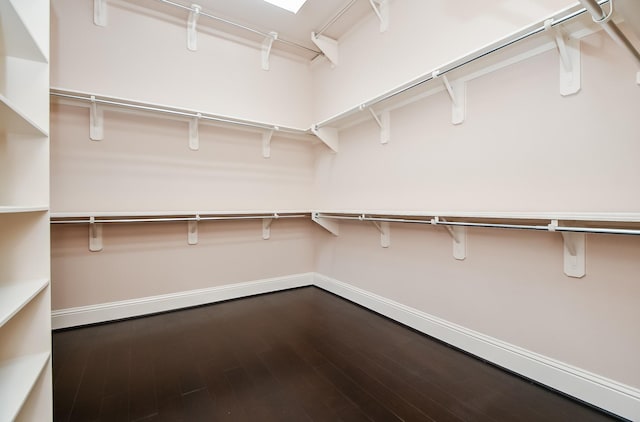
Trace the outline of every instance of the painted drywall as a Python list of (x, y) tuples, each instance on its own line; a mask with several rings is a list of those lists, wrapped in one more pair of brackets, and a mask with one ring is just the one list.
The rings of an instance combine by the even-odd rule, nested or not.
[(386, 32), (380, 33), (378, 19), (373, 13), (359, 25), (339, 39), (339, 65), (332, 68), (324, 58), (313, 66), (313, 105), (314, 121), (318, 122), (348, 109), (354, 108), (368, 100), (495, 41), (534, 22), (538, 22), (559, 11), (576, 3), (565, 0), (546, 0), (542, 1), (506, 0), (487, 2), (478, 2), (442, 0), (433, 1), (415, 0), (390, 1), (389, 28)]
[(314, 175), (314, 155), (308, 142), (276, 136), (272, 139), (271, 158), (265, 159), (262, 155), (262, 134), (238, 129), (199, 125), (200, 149), (192, 152), (188, 146), (188, 122), (167, 119), (154, 114), (137, 116), (129, 113), (105, 111), (105, 139), (101, 141), (89, 141), (89, 110), (86, 106), (53, 104), (51, 111), (51, 206), (52, 212), (129, 211), (158, 211), (273, 210), (304, 209), (310, 206)]
[[(381, 146), (378, 126), (371, 120), (340, 131), (340, 153), (318, 153), (315, 208), (344, 210), (491, 211), (639, 212), (640, 198), (636, 194), (640, 171), (634, 158), (640, 156), (640, 123), (635, 115), (640, 108), (640, 91), (635, 81), (636, 67), (626, 53), (600, 32), (582, 39), (582, 89), (576, 96), (560, 97), (558, 89), (559, 67), (555, 49), (473, 80), (467, 83), (467, 118), (462, 125), (451, 125), (451, 101), (443, 91), (391, 112), (391, 141)], [(483, 229), (469, 230), (467, 259), (459, 262), (452, 257), (452, 240), (445, 230), (413, 225), (392, 225), (390, 249), (380, 248), (380, 234), (372, 224), (341, 222), (339, 238), (323, 232), (319, 237), (317, 271), (454, 323), (631, 386), (640, 387), (640, 369), (636, 357), (640, 341), (635, 322), (639, 317), (640, 238), (589, 234), (587, 241), (587, 275), (582, 279), (571, 279), (562, 273), (562, 240), (558, 234)]]
[(108, 24), (105, 28), (93, 24), (93, 1), (57, 0), (52, 2), (51, 49), (51, 85), (55, 87), (125, 98), (280, 125), (305, 129), (309, 127), (311, 116), (311, 106), (307, 100), (311, 91), (311, 79), (307, 62), (288, 58), (277, 54), (271, 55), (269, 72), (262, 70), (259, 45), (243, 45), (218, 36), (204, 19), (199, 25), (198, 38), (198, 51), (188, 51), (186, 41), (186, 26), (187, 12), (174, 15), (176, 8), (158, 9), (158, 5), (140, 0), (133, 1), (113, 0), (107, 2)]
[(640, 153), (640, 125), (636, 116), (640, 103), (640, 90), (635, 82), (635, 66), (625, 53), (601, 32), (582, 40), (582, 90), (575, 96), (561, 97), (558, 90), (558, 56), (554, 50), (473, 80), (467, 84), (467, 118), (462, 125), (451, 125), (451, 101), (444, 91), (391, 112), (391, 141), (386, 145), (379, 144), (380, 129), (372, 119), (340, 132), (340, 152), (336, 154), (318, 154), (316, 208), (345, 209), (496, 211), (637, 212), (640, 208), (640, 198), (635, 194), (640, 171), (634, 160)]
[(314, 257), (313, 226), (308, 220), (288, 220), (273, 222), (270, 240), (262, 240), (262, 220), (246, 222), (203, 222), (198, 225), (198, 245), (187, 245), (187, 223), (109, 225), (103, 228), (104, 249), (100, 252), (88, 252), (88, 225), (68, 226), (52, 225), (52, 309), (57, 310), (154, 296), (308, 272), (313, 271)]

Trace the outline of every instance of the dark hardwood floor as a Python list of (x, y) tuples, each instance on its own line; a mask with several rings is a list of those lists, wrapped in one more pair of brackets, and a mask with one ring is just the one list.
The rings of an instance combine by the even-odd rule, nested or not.
[(605, 421), (613, 418), (485, 363), (314, 287), (309, 287), (142, 318), (53, 333), (54, 412), (56, 421), (448, 421)]

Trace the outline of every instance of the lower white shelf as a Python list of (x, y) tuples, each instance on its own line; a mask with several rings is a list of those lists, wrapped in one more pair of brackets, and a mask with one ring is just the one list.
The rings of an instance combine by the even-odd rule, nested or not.
[(49, 280), (45, 279), (40, 279), (13, 283), (5, 286), (0, 286), (0, 328), (45, 288), (49, 284)]
[(50, 357), (50, 352), (46, 352), (38, 354), (30, 355), (0, 363), (0, 421), (13, 421), (17, 416), (35, 384), (46, 365)]

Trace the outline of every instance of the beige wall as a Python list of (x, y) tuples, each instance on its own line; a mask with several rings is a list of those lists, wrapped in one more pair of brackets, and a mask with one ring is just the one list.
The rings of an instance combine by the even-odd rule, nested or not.
[(215, 35), (205, 20), (198, 26), (198, 51), (193, 52), (186, 49), (186, 13), (172, 15), (176, 8), (167, 8), (157, 13), (158, 2), (114, 0), (108, 2), (108, 26), (100, 27), (93, 24), (93, 1), (55, 0), (52, 4), (51, 49), (51, 86), (180, 107), (211, 113), (305, 129), (310, 126), (311, 106), (307, 100), (311, 90), (311, 78), (306, 61), (292, 60), (277, 54), (271, 54), (271, 71), (262, 71), (260, 50), (254, 46), (242, 45)]
[[(467, 118), (461, 126), (451, 125), (451, 102), (444, 90), (391, 112), (391, 141), (384, 146), (379, 143), (379, 129), (372, 119), (340, 131), (340, 153), (317, 155), (315, 208), (328, 210), (489, 211), (639, 212), (640, 148), (640, 90), (634, 81), (637, 69), (627, 54), (600, 32), (582, 40), (582, 89), (576, 96), (560, 97), (558, 59), (555, 49), (473, 80), (467, 83)], [(640, 368), (636, 355), (640, 347), (639, 308), (640, 237), (587, 235), (587, 276), (580, 280), (564, 276), (562, 265), (562, 238), (558, 234), (484, 229), (469, 229), (467, 259), (459, 262), (453, 258), (451, 237), (441, 228), (395, 224), (391, 228), (391, 248), (380, 248), (380, 234), (372, 224), (341, 222), (339, 238), (324, 232), (318, 236), (317, 271), (446, 320), (635, 387), (640, 387)], [(392, 26), (390, 34), (378, 35), (373, 24), (361, 27), (340, 45), (348, 69), (313, 68), (317, 93), (328, 92), (330, 86), (342, 87), (335, 98), (319, 98), (315, 109), (323, 118), (377, 95), (394, 80), (425, 73), (447, 58), (442, 54), (433, 63), (423, 57), (439, 44), (432, 39), (408, 42), (401, 47), (405, 53), (384, 51), (386, 36), (402, 38), (402, 33), (413, 31), (417, 25)], [(374, 57), (380, 63), (394, 63), (382, 72), (371, 72)], [(393, 17), (402, 12), (400, 2), (394, 2)], [(348, 62), (353, 55), (359, 55), (358, 63)]]
[(54, 310), (160, 295), (314, 271), (314, 258), (313, 226), (306, 220), (289, 219), (273, 222), (270, 240), (262, 240), (262, 224), (260, 220), (248, 222), (203, 222), (199, 224), (197, 245), (187, 245), (187, 223), (105, 225), (103, 229), (104, 249), (100, 252), (88, 252), (88, 225), (70, 226), (52, 225), (52, 298)]
[[(601, 33), (583, 40), (583, 91), (565, 99), (558, 94), (558, 59), (554, 50), (469, 82), (466, 122), (460, 126), (450, 125), (450, 102), (444, 91), (392, 112), (392, 139), (388, 145), (380, 146), (377, 126), (369, 121), (342, 131), (340, 153), (290, 139), (274, 138), (271, 160), (261, 158), (260, 134), (212, 127), (201, 128), (201, 151), (187, 150), (187, 123), (107, 112), (104, 142), (88, 141), (88, 109), (63, 104), (52, 108), (52, 211), (254, 210), (287, 208), (488, 211), (639, 212), (640, 202), (637, 192), (640, 121), (636, 117), (640, 101), (633, 63)], [(640, 242), (636, 237), (588, 235), (586, 277), (579, 280), (563, 276), (561, 240), (558, 234), (494, 230), (469, 230), (467, 260), (453, 260), (449, 235), (436, 228), (392, 225), (392, 247), (381, 249), (377, 230), (363, 223), (342, 224), (340, 237), (332, 237), (304, 220), (274, 222), (271, 240), (263, 241), (259, 222), (201, 224), (199, 245), (186, 245), (186, 224), (105, 226), (104, 252), (89, 253), (87, 226), (52, 227), (52, 289), (54, 310), (175, 292), (314, 270), (466, 327), (639, 388), (638, 348)], [(184, 47), (184, 22), (167, 22), (121, 7), (112, 7), (109, 28), (93, 27), (89, 2), (54, 1), (52, 85), (141, 99), (302, 127), (315, 120), (330, 116), (565, 6), (564, 2), (497, 1), (485, 12), (466, 1), (463, 15), (457, 1), (435, 3), (446, 18), (430, 20), (422, 1), (392, 1), (392, 26), (386, 34), (378, 34), (375, 19), (365, 21), (341, 41), (341, 65), (333, 69), (320, 62), (309, 68), (297, 61), (275, 56), (271, 72), (261, 71), (257, 49), (206, 36), (200, 52), (190, 53)], [(462, 24), (478, 30), (473, 37), (454, 36)], [(131, 66), (143, 57), (146, 66)]]
[(476, 1), (444, 0), (430, 1), (416, 0), (391, 1), (389, 30), (379, 33), (379, 21), (373, 13), (367, 19), (339, 40), (339, 65), (333, 69), (324, 62), (313, 67), (313, 90), (314, 120), (319, 121), (351, 108), (440, 66), (482, 47), (575, 3), (565, 0), (530, 1), (526, 0)]

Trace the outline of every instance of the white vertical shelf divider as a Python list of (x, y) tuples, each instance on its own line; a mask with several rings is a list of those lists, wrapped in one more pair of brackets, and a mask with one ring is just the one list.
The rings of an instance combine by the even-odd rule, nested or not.
[(0, 0), (0, 62), (4, 78), (0, 86), (0, 203), (0, 310), (0, 421), (20, 420), (24, 418), (41, 421), (52, 421), (51, 350), (50, 256), (49, 233), (49, 142), (48, 138), (49, 118), (49, 0)]

